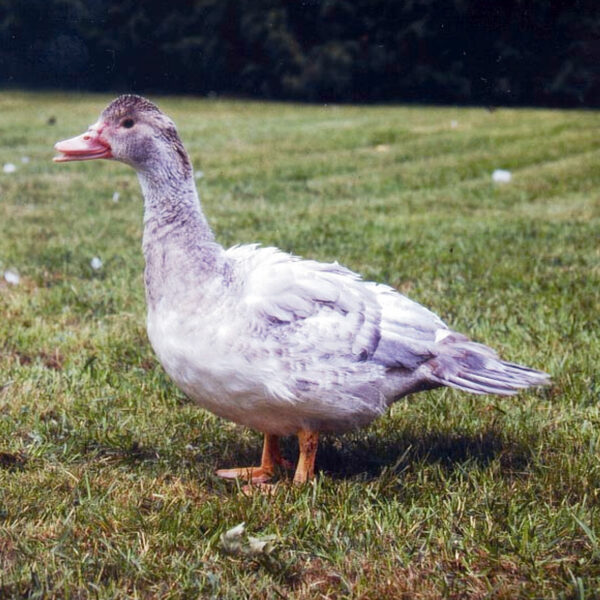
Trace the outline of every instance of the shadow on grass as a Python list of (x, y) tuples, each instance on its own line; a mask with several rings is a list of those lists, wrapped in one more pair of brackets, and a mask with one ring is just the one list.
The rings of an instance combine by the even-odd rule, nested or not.
[[(449, 472), (459, 469), (466, 463), (484, 466), (499, 458), (502, 471), (511, 472), (525, 470), (532, 460), (532, 447), (536, 445), (533, 439), (512, 439), (499, 429), (489, 428), (475, 433), (436, 431), (419, 432), (408, 430), (397, 430), (391, 435), (378, 435), (374, 433), (362, 433), (321, 436), (317, 458), (317, 470), (334, 479), (345, 479), (359, 476), (365, 480), (376, 479), (385, 469), (400, 472), (408, 466), (419, 464), (435, 464)], [(245, 443), (227, 445), (218, 457), (206, 456), (205, 461), (215, 463), (215, 468), (222, 467), (259, 464), (262, 442), (258, 439), (253, 447)], [(295, 463), (298, 455), (297, 441), (293, 436), (282, 441), (283, 455)]]
[(466, 463), (486, 466), (499, 457), (502, 470), (513, 472), (524, 469), (532, 460), (531, 441), (507, 439), (506, 433), (493, 429), (488, 429), (475, 433), (469, 433), (438, 431), (418, 432), (410, 431), (397, 431), (392, 437), (383, 437), (372, 434), (361, 437), (349, 435), (337, 438), (332, 436), (325, 437), (319, 449), (318, 468), (334, 479), (342, 479), (361, 476), (367, 480), (377, 478), (385, 468), (399, 473), (408, 466), (419, 464), (436, 464), (446, 471), (451, 472), (462, 467)]
[[(379, 434), (369, 431), (343, 435), (325, 435), (321, 437), (317, 458), (317, 470), (334, 479), (346, 479), (359, 477), (364, 480), (376, 479), (386, 470), (399, 473), (407, 468), (419, 465), (438, 465), (446, 472), (461, 470), (467, 462), (484, 467), (499, 458), (502, 470), (511, 473), (526, 470), (532, 459), (532, 450), (536, 441), (530, 437), (510, 438), (505, 431), (492, 427), (477, 432), (443, 431), (416, 431), (410, 428)], [(210, 433), (205, 431), (203, 436), (195, 442), (193, 449), (171, 449), (164, 453), (157, 449), (143, 446), (131, 439), (109, 444), (87, 443), (83, 455), (95, 454), (102, 462), (139, 467), (143, 463), (152, 463), (161, 470), (175, 471), (184, 467), (189, 474), (199, 468), (206, 474), (219, 468), (259, 465), (262, 446), (262, 436), (245, 436), (232, 440), (225, 438), (208, 440)], [(293, 436), (282, 440), (282, 454), (295, 464), (298, 454), (297, 439)]]

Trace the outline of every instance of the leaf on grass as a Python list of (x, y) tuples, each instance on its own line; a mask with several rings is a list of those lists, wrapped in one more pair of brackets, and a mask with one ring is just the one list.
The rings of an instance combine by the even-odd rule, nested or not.
[(226, 554), (255, 558), (267, 556), (271, 555), (275, 549), (273, 542), (276, 538), (275, 534), (261, 537), (245, 536), (246, 530), (243, 522), (221, 534), (220, 538), (221, 548)]
[(243, 535), (245, 531), (245, 523), (243, 522), (220, 535), (221, 548), (225, 553), (235, 555), (241, 553)]
[(258, 537), (248, 536), (248, 545), (249, 549), (252, 554), (259, 554), (270, 555), (274, 551), (275, 547), (272, 542), (276, 539), (276, 535), (268, 535), (261, 538)]

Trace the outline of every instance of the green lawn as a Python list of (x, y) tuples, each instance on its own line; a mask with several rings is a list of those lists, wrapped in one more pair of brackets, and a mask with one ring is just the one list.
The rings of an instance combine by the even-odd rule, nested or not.
[[(0, 172), (0, 598), (560, 598), (592, 598), (600, 596), (600, 341), (600, 118), (595, 112), (404, 107), (307, 106), (177, 98), (155, 99), (175, 120), (197, 170), (204, 209), (222, 243), (259, 242), (319, 260), (337, 260), (375, 280), (387, 282), (440, 314), (451, 326), (498, 349), (504, 357), (551, 372), (554, 385), (511, 398), (475, 397), (445, 389), (400, 400), (386, 417), (354, 435), (324, 437), (317, 460), (316, 482), (295, 489), (284, 474), (275, 494), (244, 496), (236, 485), (213, 476), (214, 469), (259, 459), (261, 437), (196, 408), (170, 383), (152, 353), (145, 335), (141, 245), (142, 199), (134, 172), (108, 162), (53, 165), (53, 142), (83, 132), (109, 100), (110, 96), (0, 93), (0, 165), (15, 163), (15, 173)], [(263, 551), (244, 536), (241, 547), (220, 535), (243, 521), (249, 536), (272, 539)], [(497, 167), (512, 170), (511, 184), (492, 184), (490, 173)], [(19, 285), (9, 285), (2, 275), (8, 268), (21, 274)], [(295, 459), (294, 440), (288, 440), (283, 453)], [(95, 255), (104, 263), (97, 272), (89, 264)]]

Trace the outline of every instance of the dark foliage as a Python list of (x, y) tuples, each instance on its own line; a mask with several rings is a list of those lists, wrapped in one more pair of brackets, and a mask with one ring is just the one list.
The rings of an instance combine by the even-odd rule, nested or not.
[(215, 0), (144, 0), (0, 0), (0, 84), (13, 85), (206, 93), (211, 92), (316, 101), (406, 101), (583, 106), (600, 106), (600, 4), (589, 0), (510, 0), (498, 3), (475, 0)]

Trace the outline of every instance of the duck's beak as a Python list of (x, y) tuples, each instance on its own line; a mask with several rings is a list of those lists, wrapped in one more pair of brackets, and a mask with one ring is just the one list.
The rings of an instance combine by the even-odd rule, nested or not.
[(90, 160), (104, 158), (113, 158), (110, 146), (106, 141), (101, 138), (100, 131), (97, 126), (93, 126), (86, 132), (76, 137), (58, 142), (54, 146), (55, 150), (61, 154), (53, 158), (54, 162), (60, 162)]

